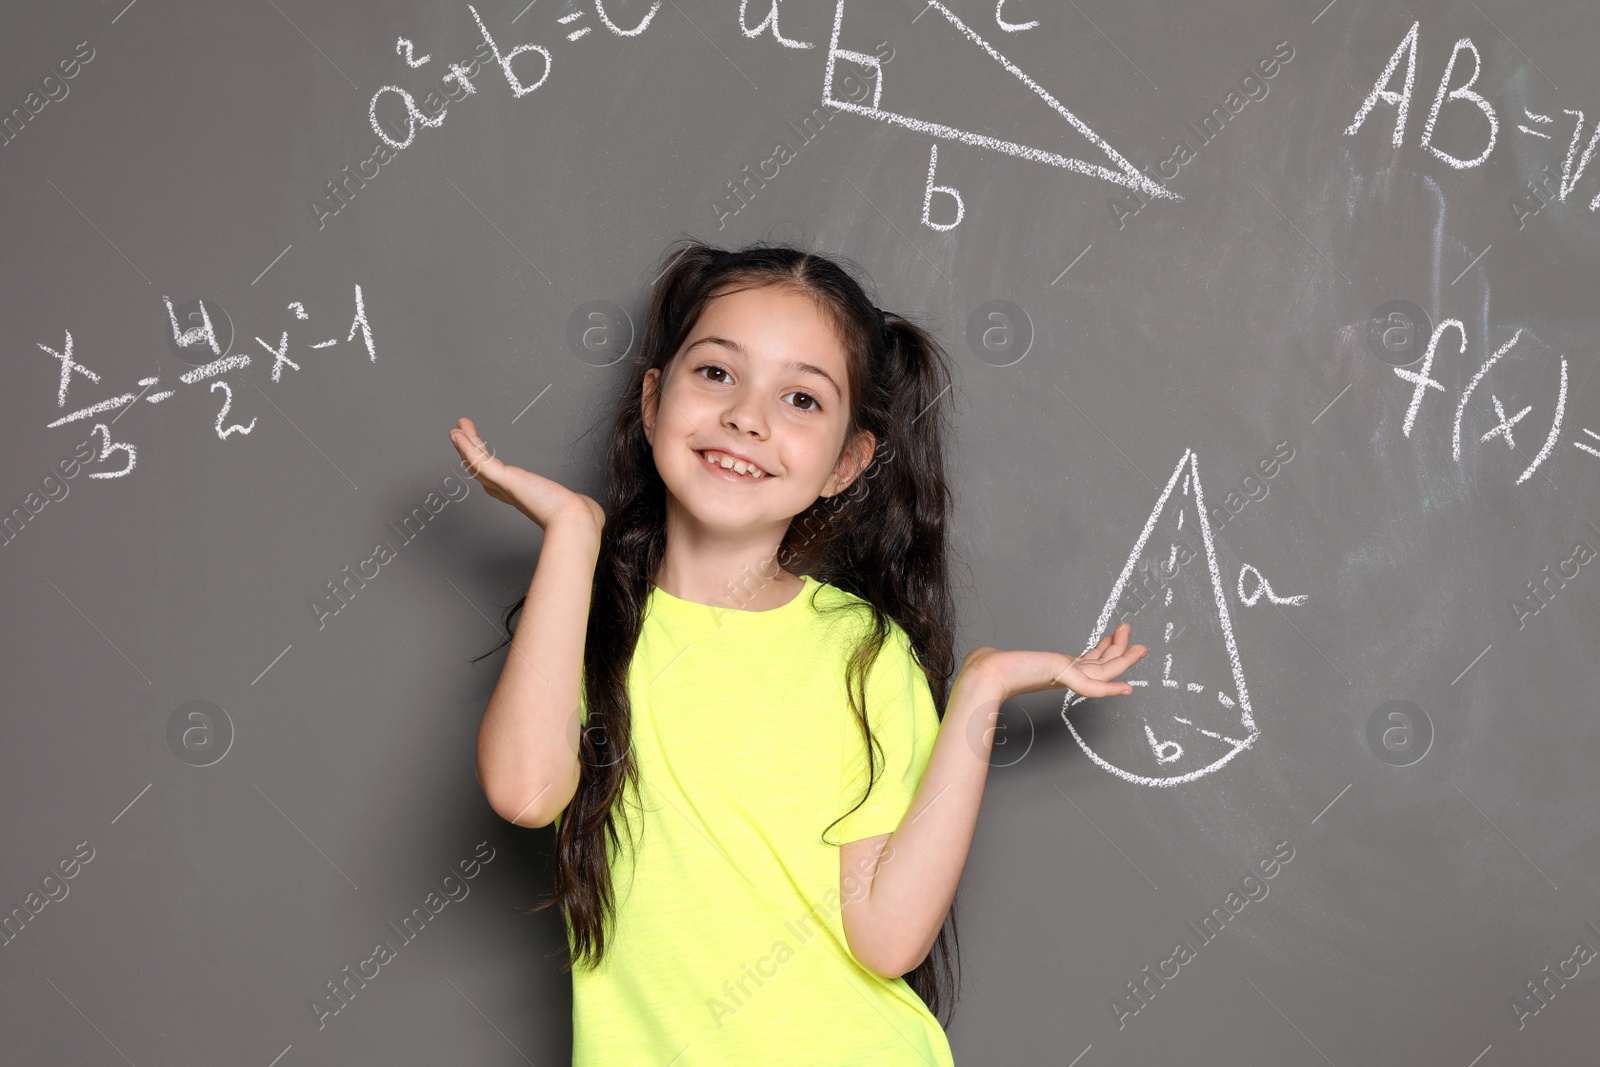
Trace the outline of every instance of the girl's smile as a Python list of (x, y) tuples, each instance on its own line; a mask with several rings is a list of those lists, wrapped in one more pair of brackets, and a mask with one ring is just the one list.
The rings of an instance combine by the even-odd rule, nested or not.
[(746, 456), (719, 449), (709, 449), (697, 452), (705, 462), (708, 470), (726, 476), (729, 480), (747, 482), (765, 479), (771, 475)]

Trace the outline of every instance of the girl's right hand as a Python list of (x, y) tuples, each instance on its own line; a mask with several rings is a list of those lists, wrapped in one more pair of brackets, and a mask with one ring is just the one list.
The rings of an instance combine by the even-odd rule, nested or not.
[(511, 505), (545, 529), (560, 516), (591, 523), (597, 535), (605, 522), (604, 510), (597, 501), (528, 470), (504, 463), (491, 453), (470, 419), (463, 417), (449, 435), (467, 469), (491, 497)]

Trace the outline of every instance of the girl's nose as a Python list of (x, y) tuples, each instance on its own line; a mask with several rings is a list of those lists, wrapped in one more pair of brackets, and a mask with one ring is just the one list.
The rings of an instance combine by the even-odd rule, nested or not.
[(741, 391), (740, 395), (729, 402), (723, 417), (726, 424), (738, 430), (741, 435), (747, 432), (754, 433), (761, 437), (766, 437), (767, 419), (761, 399), (751, 391)]

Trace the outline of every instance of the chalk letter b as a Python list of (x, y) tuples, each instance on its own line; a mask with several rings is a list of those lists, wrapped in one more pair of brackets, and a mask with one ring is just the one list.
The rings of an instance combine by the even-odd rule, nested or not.
[[(539, 88), (548, 77), (551, 59), (549, 52), (541, 46), (529, 43), (518, 46), (506, 54), (502, 55), (475, 8), (468, 4), (471, 12), (510, 86), (515, 97), (519, 98)], [(512, 62), (519, 55), (527, 51), (537, 51), (544, 57), (544, 70), (539, 80), (530, 86), (523, 85), (512, 70)], [(638, 29), (642, 30), (649, 20), (648, 16)], [(650, 15), (654, 15), (654, 7)]]
[[(931, 150), (922, 215), (922, 223), (938, 231), (949, 231), (959, 225), (964, 216), (964, 202), (958, 190), (949, 186), (939, 186), (934, 184), (937, 161), (937, 144), (933, 144)], [(934, 223), (930, 218), (931, 198), (935, 192), (945, 193), (954, 199), (957, 210), (955, 220), (947, 224)]]

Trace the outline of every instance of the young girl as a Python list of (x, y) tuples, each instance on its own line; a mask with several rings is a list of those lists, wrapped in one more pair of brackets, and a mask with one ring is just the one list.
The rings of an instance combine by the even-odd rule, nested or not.
[(465, 417), (449, 437), (488, 493), (525, 513), (545, 531), (542, 548), (505, 661), (479, 730), (478, 775), (493, 810), (520, 827), (555, 825), (556, 892), (539, 907), (560, 904), (573, 958), (573, 1064), (636, 1067), (719, 1065), (953, 1065), (940, 1013), (954, 1005), (952, 904), (975, 829), (999, 704), (1014, 695), (1067, 686), (1089, 698), (1132, 692), (1114, 679), (1145, 653), (1124, 624), (1083, 656), (978, 647), (954, 670), (944, 527), (948, 506), (941, 427), (949, 372), (936, 341), (911, 321), (876, 309), (850, 274), (826, 257), (777, 245), (729, 252), (692, 241), (668, 250), (610, 439), (607, 505), (495, 458)]

